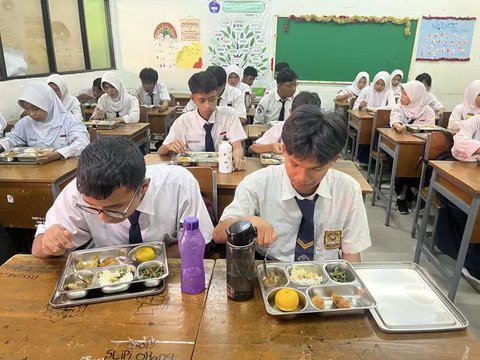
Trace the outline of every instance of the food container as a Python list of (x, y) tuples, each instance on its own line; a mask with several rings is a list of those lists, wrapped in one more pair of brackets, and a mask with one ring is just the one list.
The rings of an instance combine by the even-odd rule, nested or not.
[[(265, 276), (262, 263), (257, 266), (258, 277), (266, 309), (269, 314), (277, 316), (290, 317), (303, 314), (311, 313), (335, 315), (340, 314), (358, 313), (368, 309), (376, 308), (376, 302), (349, 262), (341, 260), (324, 262), (315, 261), (309, 262), (285, 262), (267, 263), (267, 281), (262, 280)], [(284, 301), (283, 297), (277, 295), (282, 289), (293, 290), (297, 295), (299, 304), (294, 307), (295, 303), (291, 303), (293, 309), (288, 309), (288, 305), (282, 304), (279, 309), (279, 301)], [(344, 274), (345, 282), (332, 279), (332, 275), (340, 271)], [(289, 295), (296, 299), (291, 291)]]
[(11, 149), (0, 154), (0, 163), (7, 164), (15, 163), (16, 164), (38, 164), (37, 158), (37, 154), (40, 152), (56, 151), (52, 148), (25, 147), (16, 147)]
[(265, 153), (260, 155), (261, 164), (265, 166), (272, 165), (278, 165), (284, 163), (284, 156), (280, 154), (277, 154)]
[[(164, 280), (169, 274), (164, 242), (150, 242), (148, 243), (116, 246), (75, 251), (69, 255), (51, 300), (51, 305), (55, 307), (69, 306), (115, 300), (146, 295), (150, 295), (161, 292), (165, 286)], [(153, 264), (162, 269), (161, 275), (158, 271), (157, 276), (146, 279), (140, 276), (142, 269)], [(153, 258), (142, 262), (135, 256), (138, 250), (150, 248), (146, 253), (153, 253)], [(74, 270), (89, 282), (87, 286), (75, 274)]]
[(120, 126), (120, 124), (113, 120), (93, 120), (93, 123), (95, 127), (99, 130), (109, 130), (114, 129)]
[(409, 130), (412, 132), (419, 132), (430, 131), (441, 130), (445, 131), (445, 129), (441, 127), (434, 124), (407, 124), (406, 126), (408, 130)]
[(175, 161), (178, 165), (184, 166), (186, 167), (191, 166), (195, 166), (195, 165), (199, 166), (218, 167), (218, 152), (188, 152), (183, 154), (177, 154)]
[(151, 261), (147, 261), (140, 264), (137, 268), (137, 278), (144, 280), (144, 286), (149, 287), (158, 286), (165, 272), (165, 268), (163, 263), (157, 260), (153, 260)]

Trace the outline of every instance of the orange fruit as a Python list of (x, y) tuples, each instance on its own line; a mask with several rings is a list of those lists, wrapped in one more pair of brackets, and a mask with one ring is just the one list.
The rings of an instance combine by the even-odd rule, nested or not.
[(296, 291), (292, 289), (287, 288), (283, 288), (278, 291), (275, 295), (275, 303), (278, 308), (282, 311), (289, 312), (296, 310), (299, 304), (299, 297)]

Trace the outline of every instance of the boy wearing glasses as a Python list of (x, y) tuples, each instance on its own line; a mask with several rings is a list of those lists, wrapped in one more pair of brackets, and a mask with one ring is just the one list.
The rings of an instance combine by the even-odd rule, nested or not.
[(256, 109), (256, 113), (254, 119), (254, 124), (273, 125), (275, 121), (282, 121), (286, 120), (290, 112), (292, 102), (292, 98), (296, 91), (297, 83), (297, 74), (292, 70), (287, 68), (280, 71), (278, 74), (276, 79), (277, 83), (277, 87), (275, 90), (270, 92), (261, 99)]
[(207, 242), (211, 239), (213, 228), (208, 212), (201, 196), (198, 183), (191, 173), (180, 167), (159, 164), (146, 167), (144, 159), (138, 147), (132, 141), (118, 137), (103, 137), (89, 144), (80, 156), (77, 169), (77, 178), (64, 188), (47, 213), (45, 224), (38, 227), (32, 248), (32, 254), (38, 257), (59, 256), (72, 249), (82, 246), (92, 239), (96, 247), (100, 247), (163, 240), (167, 248), (167, 256), (178, 256), (178, 249), (176, 245), (177, 229), (185, 216), (195, 216), (199, 218), (201, 230)]
[(225, 136), (232, 145), (234, 166), (236, 170), (244, 170), (245, 164), (242, 141), (246, 139), (246, 135), (239, 119), (234, 109), (227, 106), (217, 106), (218, 93), (217, 92), (218, 84), (214, 75), (209, 71), (204, 71), (193, 75), (189, 80), (188, 84), (191, 92), (191, 99), (196, 106), (196, 110), (185, 113), (176, 119), (162, 145), (158, 151), (160, 155), (166, 155), (171, 151), (177, 153), (183, 153), (188, 150), (193, 151), (218, 151), (218, 147), (220, 142)]

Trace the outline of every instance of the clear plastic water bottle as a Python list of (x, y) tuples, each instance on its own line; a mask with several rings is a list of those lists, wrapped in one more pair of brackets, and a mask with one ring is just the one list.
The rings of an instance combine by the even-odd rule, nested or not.
[(183, 231), (178, 242), (181, 259), (181, 290), (186, 293), (191, 294), (197, 294), (205, 290), (205, 274), (203, 262), (205, 247), (205, 240), (199, 228), (199, 219), (195, 217), (185, 217), (183, 225)]

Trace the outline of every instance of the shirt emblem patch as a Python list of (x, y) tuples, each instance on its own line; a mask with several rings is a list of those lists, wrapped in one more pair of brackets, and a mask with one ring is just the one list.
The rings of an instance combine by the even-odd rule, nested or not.
[(342, 231), (341, 230), (338, 230), (334, 231), (325, 231), (324, 236), (324, 246), (325, 250), (331, 250), (338, 249), (340, 248)]

